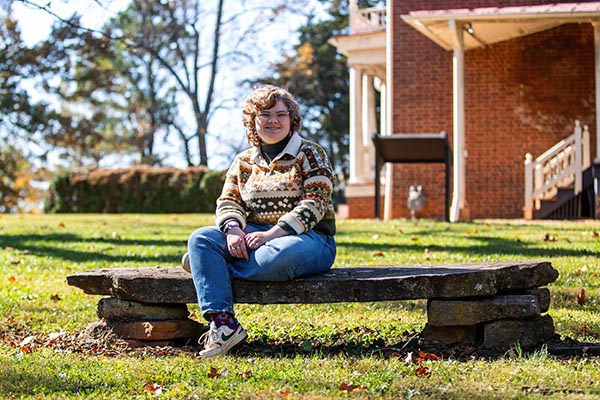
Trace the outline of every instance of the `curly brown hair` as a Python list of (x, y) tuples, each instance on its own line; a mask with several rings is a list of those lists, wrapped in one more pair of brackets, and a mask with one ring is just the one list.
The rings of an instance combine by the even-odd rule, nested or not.
[(280, 100), (284, 103), (289, 113), (290, 121), (290, 132), (298, 132), (301, 127), (302, 117), (300, 114), (299, 104), (291, 94), (285, 89), (272, 85), (264, 85), (254, 90), (254, 92), (246, 98), (242, 111), (243, 115), (243, 123), (246, 128), (246, 134), (248, 141), (252, 146), (259, 147), (260, 141), (256, 129), (256, 119), (260, 112), (271, 108)]

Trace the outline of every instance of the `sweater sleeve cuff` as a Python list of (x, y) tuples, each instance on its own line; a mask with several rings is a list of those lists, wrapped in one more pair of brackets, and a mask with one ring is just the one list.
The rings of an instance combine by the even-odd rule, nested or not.
[(286, 222), (282, 221), (277, 222), (277, 226), (281, 228), (290, 234), (296, 234), (296, 233), (293, 228), (289, 226)]
[(216, 224), (218, 228), (222, 231), (227, 223), (232, 222), (238, 222), (242, 230), (245, 229), (246, 225), (246, 221), (244, 219), (233, 213), (229, 213), (226, 215), (224, 215), (216, 218)]
[(305, 227), (303, 223), (291, 213), (290, 213), (283, 215), (278, 221), (277, 225), (278, 225), (282, 223), (286, 224), (295, 234), (299, 234), (305, 232)]
[[(219, 223), (219, 226), (218, 226), (222, 233), (224, 230), (227, 224), (231, 222), (234, 222), (239, 224), (239, 222), (237, 219), (233, 218), (229, 218)], [(240, 225), (241, 227), (241, 224)]]

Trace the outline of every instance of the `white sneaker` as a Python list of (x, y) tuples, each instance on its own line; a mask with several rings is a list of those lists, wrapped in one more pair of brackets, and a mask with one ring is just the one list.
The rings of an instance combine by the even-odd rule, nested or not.
[(247, 333), (241, 325), (238, 325), (236, 329), (230, 329), (227, 325), (223, 325), (217, 328), (214, 322), (210, 322), (210, 330), (200, 337), (199, 343), (204, 342), (204, 349), (199, 352), (198, 356), (207, 358), (226, 354), (230, 350), (242, 344), (247, 339)]
[(182, 257), (181, 264), (182, 268), (186, 271), (191, 273), (191, 269), (189, 261), (189, 253), (186, 252)]

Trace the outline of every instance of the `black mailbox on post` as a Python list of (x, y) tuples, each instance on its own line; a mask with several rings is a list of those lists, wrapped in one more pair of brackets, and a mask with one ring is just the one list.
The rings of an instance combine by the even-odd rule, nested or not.
[(382, 167), (386, 162), (397, 163), (445, 163), (445, 220), (449, 222), (450, 194), (450, 174), (452, 159), (452, 153), (448, 141), (446, 132), (442, 132), (438, 134), (431, 134), (427, 133), (419, 134), (400, 134), (384, 135), (374, 134), (372, 138), (375, 146), (375, 218), (380, 218), (380, 171)]

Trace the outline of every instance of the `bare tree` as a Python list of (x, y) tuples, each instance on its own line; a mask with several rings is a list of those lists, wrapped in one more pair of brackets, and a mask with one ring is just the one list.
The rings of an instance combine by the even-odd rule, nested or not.
[(143, 26), (141, 30), (147, 40), (140, 41), (124, 32), (123, 36), (142, 47), (147, 52), (153, 55), (176, 84), (178, 91), (188, 99), (195, 121), (195, 127), (188, 134), (186, 128), (175, 118), (169, 126), (177, 132), (184, 146), (185, 157), (188, 165), (192, 165), (191, 142), (196, 142), (200, 165), (207, 165), (208, 160), (206, 136), (209, 131), (210, 120), (215, 111), (232, 99), (215, 95), (218, 88), (217, 83), (227, 69), (231, 70), (233, 63), (254, 63), (257, 54), (252, 42), (256, 42), (257, 35), (276, 19), (287, 12), (298, 13), (298, 3), (293, 10), (285, 5), (285, 1), (253, 1), (230, 3), (226, 10), (224, 0), (208, 3), (215, 5), (212, 9), (207, 7), (207, 2), (198, 0), (178, 0), (158, 2), (145, 0), (133, 3), (128, 12), (132, 12), (132, 17), (139, 18)]
[[(262, 0), (233, 1), (217, 0), (136, 0), (101, 29), (95, 30), (81, 26), (78, 18), (62, 18), (52, 12), (49, 4), (37, 4), (31, 0), (15, 0), (53, 14), (59, 23), (88, 34), (88, 38), (97, 39), (96, 44), (103, 45), (103, 39), (110, 41), (114, 59), (105, 61), (115, 70), (110, 80), (120, 85), (114, 96), (122, 96), (121, 103), (106, 96), (108, 102), (125, 107), (124, 101), (129, 103), (125, 118), (134, 132), (121, 132), (128, 137), (138, 138), (137, 148), (142, 160), (154, 161), (154, 136), (161, 132), (165, 134), (176, 133), (183, 145), (183, 156), (188, 165), (208, 165), (207, 139), (212, 118), (217, 111), (240, 100), (234, 95), (225, 95), (221, 88), (232, 80), (237, 68), (258, 63), (266, 52), (260, 46), (260, 35), (277, 35), (281, 33), (270, 30), (273, 24), (287, 15), (303, 13), (308, 0), (298, 1), (291, 7), (283, 0), (272, 1)], [(62, 38), (54, 37), (50, 41), (57, 42)], [(241, 76), (238, 80), (245, 80), (248, 76)], [(84, 51), (81, 56), (88, 59)], [(94, 1), (102, 6), (100, 0)], [(87, 88), (92, 80), (88, 79)]]

